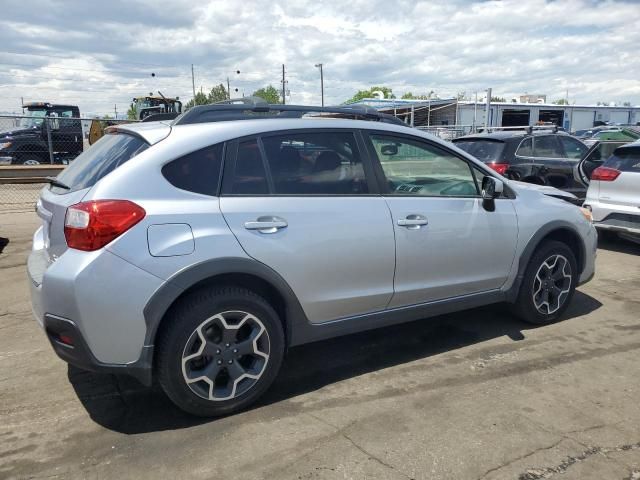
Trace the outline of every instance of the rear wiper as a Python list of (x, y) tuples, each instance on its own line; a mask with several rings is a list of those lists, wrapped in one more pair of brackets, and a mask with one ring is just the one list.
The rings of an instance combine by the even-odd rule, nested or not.
[(54, 177), (45, 177), (45, 179), (50, 185), (67, 190), (68, 190), (72, 189), (70, 187), (64, 183), (58, 180)]

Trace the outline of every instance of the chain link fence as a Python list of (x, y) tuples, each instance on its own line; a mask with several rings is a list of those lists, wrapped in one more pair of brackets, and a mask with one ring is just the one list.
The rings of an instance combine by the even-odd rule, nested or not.
[(55, 176), (59, 171), (48, 172), (42, 171), (42, 166), (64, 166), (70, 163), (87, 148), (101, 137), (108, 126), (132, 122), (128, 120), (117, 120), (109, 118), (86, 118), (68, 115), (73, 112), (57, 109), (61, 111), (32, 110), (23, 115), (0, 115), (0, 211), (17, 211), (32, 208), (38, 197), (38, 193), (45, 184), (44, 176)]

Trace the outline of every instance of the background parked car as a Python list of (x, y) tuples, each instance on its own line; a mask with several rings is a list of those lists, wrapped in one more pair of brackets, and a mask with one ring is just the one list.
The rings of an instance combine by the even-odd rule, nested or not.
[(614, 151), (599, 167), (590, 155), (584, 158), (578, 165), (579, 178), (586, 179), (589, 184), (584, 206), (592, 210), (594, 226), (602, 231), (615, 232), (623, 237), (640, 243), (640, 140), (617, 147)]
[(534, 184), (551, 186), (571, 193), (582, 199), (586, 193), (586, 187), (574, 179), (573, 171), (576, 164), (588, 151), (588, 147), (579, 140), (564, 132), (544, 129), (531, 131), (521, 130), (513, 130), (471, 135), (452, 140), (456, 146), (477, 158), (507, 178)]
[(609, 128), (596, 131), (592, 136), (584, 140), (584, 144), (591, 145), (598, 141), (623, 141), (628, 142), (640, 139), (640, 132), (629, 128), (624, 128), (617, 127), (613, 128)]

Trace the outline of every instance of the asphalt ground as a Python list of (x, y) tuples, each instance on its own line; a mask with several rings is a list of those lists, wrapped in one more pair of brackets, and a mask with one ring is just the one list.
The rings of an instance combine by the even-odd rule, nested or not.
[(32, 233), (39, 222), (33, 211), (0, 211), (0, 478), (53, 478), (328, 479), (640, 479), (640, 246), (622, 241), (600, 242), (595, 279), (579, 289), (563, 321), (536, 329), (515, 319), (501, 306), (482, 308), (292, 348), (275, 384), (259, 404), (244, 413), (213, 420), (193, 418), (177, 410), (159, 389), (146, 390), (132, 379), (81, 372), (58, 359), (31, 315), (25, 266)]

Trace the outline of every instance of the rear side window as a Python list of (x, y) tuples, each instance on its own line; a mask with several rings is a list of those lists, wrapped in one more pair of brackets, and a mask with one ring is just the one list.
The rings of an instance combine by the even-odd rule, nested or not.
[(502, 159), (502, 154), (504, 150), (505, 146), (504, 142), (485, 140), (465, 140), (461, 141), (454, 142), (455, 145), (484, 163), (493, 162)]
[(523, 140), (520, 144), (516, 152), (516, 156), (529, 157), (533, 156), (533, 145), (532, 138), (528, 137)]
[(363, 167), (353, 134), (348, 132), (310, 132), (286, 134), (262, 138), (271, 176), (273, 181), (274, 194), (307, 195), (319, 194), (330, 195), (349, 195), (367, 193), (368, 191)]
[(51, 190), (55, 193), (67, 193), (91, 187), (105, 176), (149, 147), (145, 141), (136, 136), (120, 133), (106, 135), (76, 158), (57, 178), (61, 182), (68, 186), (69, 190), (51, 186)]
[(162, 173), (169, 182), (176, 187), (185, 190), (196, 193), (216, 196), (219, 183), (223, 153), (223, 145), (219, 144), (204, 148), (188, 154), (165, 165), (162, 169)]
[(626, 152), (624, 150), (620, 151), (613, 155), (605, 162), (603, 166), (615, 169), (624, 172), (631, 172), (640, 173), (640, 149)]

